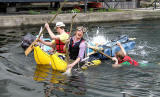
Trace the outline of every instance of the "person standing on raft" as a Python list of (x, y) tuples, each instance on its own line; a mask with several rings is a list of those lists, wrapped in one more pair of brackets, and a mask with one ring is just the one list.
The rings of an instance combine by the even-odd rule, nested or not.
[(121, 50), (120, 51), (115, 53), (115, 57), (112, 58), (113, 62), (114, 61), (116, 62), (111, 66), (113, 67), (117, 68), (115, 67), (120, 67), (124, 64), (125, 65), (129, 65), (138, 66), (139, 65), (138, 62), (137, 62), (127, 55), (126, 51), (125, 50), (119, 41), (118, 43), (117, 41), (117, 44), (120, 48)]

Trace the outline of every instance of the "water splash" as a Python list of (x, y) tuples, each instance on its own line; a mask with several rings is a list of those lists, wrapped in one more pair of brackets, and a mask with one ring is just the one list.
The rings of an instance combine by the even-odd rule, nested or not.
[(132, 52), (133, 55), (137, 55), (143, 57), (149, 56), (151, 53), (159, 51), (158, 50), (158, 48), (149, 46), (147, 41), (143, 42), (139, 42), (141, 43), (137, 44), (137, 46), (134, 51), (135, 52)]
[(143, 60), (139, 61), (139, 63), (145, 64), (150, 63), (146, 60)]
[(96, 33), (97, 36), (99, 33), (99, 26)]
[(108, 42), (108, 37), (107, 40), (104, 34), (105, 33), (100, 32), (100, 28), (98, 27), (95, 34), (94, 33), (93, 37), (89, 37), (87, 32), (86, 34), (88, 41), (94, 44), (104, 44)]
[(104, 36), (100, 35), (98, 36), (96, 36), (92, 38), (91, 42), (94, 44), (103, 44), (109, 41), (107, 40), (106, 39)]

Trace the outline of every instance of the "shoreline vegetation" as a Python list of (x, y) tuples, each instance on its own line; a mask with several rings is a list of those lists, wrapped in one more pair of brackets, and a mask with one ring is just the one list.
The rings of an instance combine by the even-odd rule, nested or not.
[[(68, 24), (71, 22), (71, 18), (74, 13), (77, 13), (75, 20), (76, 23), (88, 23), (93, 22), (91, 23), (98, 22), (108, 22), (125, 21), (142, 20), (146, 20), (159, 19), (160, 17), (160, 9), (154, 9), (151, 7), (145, 8), (127, 9), (123, 9), (107, 8), (109, 9), (101, 8), (88, 8), (86, 13), (84, 12), (84, 8), (80, 9), (79, 8), (67, 7), (68, 8), (63, 8), (60, 14), (58, 15), (53, 23), (54, 23), (58, 21), (62, 21), (67, 24)], [(5, 14), (1, 13), (0, 16), (0, 28), (14, 27), (27, 26), (34, 26), (43, 24), (56, 14), (57, 10), (55, 9), (49, 9), (51, 8), (44, 9), (47, 7), (43, 7), (42, 10), (38, 8), (30, 7), (26, 6), (25, 11), (21, 11), (13, 13), (12, 12), (10, 13)]]
[[(96, 9), (94, 8), (89, 8), (87, 12), (87, 13), (98, 12), (120, 12), (124, 10), (120, 9), (108, 8), (109, 9), (101, 8)], [(62, 11), (61, 14), (66, 13), (83, 13), (85, 12), (80, 10), (80, 9), (75, 8), (72, 10)], [(30, 10), (29, 9), (28, 14), (32, 15), (41, 14), (41, 12), (39, 11)], [(45, 14), (56, 14), (56, 10), (54, 11), (50, 11)]]

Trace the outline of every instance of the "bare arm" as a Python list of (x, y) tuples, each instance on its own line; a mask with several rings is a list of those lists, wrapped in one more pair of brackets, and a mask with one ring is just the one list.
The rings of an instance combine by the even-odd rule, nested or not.
[(127, 54), (125, 50), (119, 41), (118, 43), (117, 41), (117, 44), (120, 48), (124, 55), (126, 56)]
[[(116, 62), (113, 64), (112, 63), (112, 67), (117, 68), (122, 66), (119, 64), (118, 63), (118, 59), (115, 57), (113, 57), (112, 60)], [(117, 44), (120, 48), (122, 52), (125, 56), (127, 55), (125, 50), (119, 41), (118, 43), (117, 41)]]
[(51, 38), (51, 39), (56, 40), (54, 39), (59, 39), (59, 37), (58, 37), (54, 34), (50, 28), (48, 23), (46, 23), (45, 26)]
[(37, 40), (40, 42), (45, 45), (52, 47), (54, 44), (51, 42), (46, 42), (42, 40)]
[(68, 65), (68, 68), (72, 68), (73, 67), (79, 62), (80, 62), (80, 57), (78, 57), (74, 62)]

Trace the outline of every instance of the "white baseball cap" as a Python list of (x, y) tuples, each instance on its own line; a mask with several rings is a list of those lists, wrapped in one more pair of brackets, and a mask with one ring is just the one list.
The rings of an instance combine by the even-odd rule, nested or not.
[(57, 22), (56, 25), (56, 27), (65, 27), (65, 24), (62, 22)]

